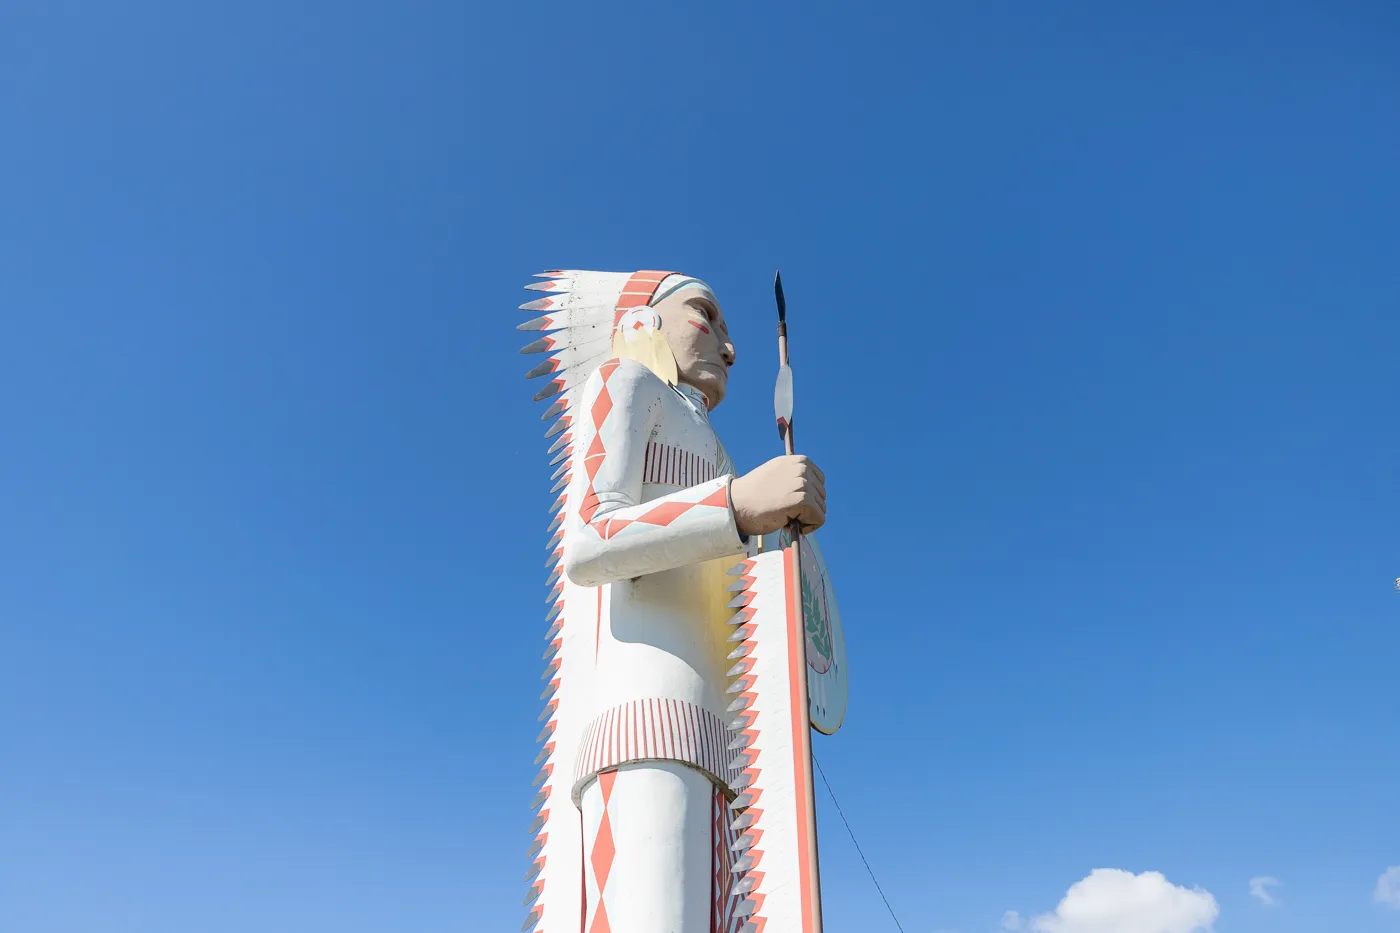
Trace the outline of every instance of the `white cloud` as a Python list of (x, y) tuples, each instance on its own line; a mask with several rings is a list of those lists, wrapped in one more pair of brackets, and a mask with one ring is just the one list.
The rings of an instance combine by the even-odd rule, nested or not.
[(1277, 902), (1268, 889), (1280, 885), (1279, 879), (1271, 876), (1257, 876), (1249, 880), (1249, 893), (1267, 906), (1274, 906)]
[(1400, 910), (1400, 866), (1390, 866), (1378, 879), (1373, 896), (1376, 903)]
[(1211, 893), (1198, 889), (1192, 890), (1173, 885), (1160, 872), (1146, 872), (1137, 875), (1119, 869), (1096, 869), (1087, 877), (1071, 886), (1054, 912), (1036, 917), (1031, 927), (1040, 933), (1209, 933), (1219, 913), (1218, 905)]
[(1004, 913), (1001, 922), (1001, 929), (1004, 931), (1016, 931), (1021, 929), (1022, 923), (1022, 919), (1019, 913), (1014, 910), (1009, 910)]

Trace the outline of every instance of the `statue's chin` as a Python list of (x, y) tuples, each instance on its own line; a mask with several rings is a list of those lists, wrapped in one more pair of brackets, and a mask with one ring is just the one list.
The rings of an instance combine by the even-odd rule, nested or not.
[(724, 399), (728, 380), (705, 367), (699, 371), (681, 375), (681, 381), (694, 387), (705, 395), (711, 410), (717, 407)]

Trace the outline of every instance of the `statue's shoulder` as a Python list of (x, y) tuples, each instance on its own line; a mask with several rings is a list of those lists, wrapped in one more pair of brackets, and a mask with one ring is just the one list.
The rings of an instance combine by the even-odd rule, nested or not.
[(614, 400), (626, 398), (642, 400), (663, 397), (669, 390), (669, 386), (649, 368), (641, 362), (625, 357), (613, 357), (602, 363), (589, 378), (585, 395), (590, 396), (598, 394), (605, 387)]

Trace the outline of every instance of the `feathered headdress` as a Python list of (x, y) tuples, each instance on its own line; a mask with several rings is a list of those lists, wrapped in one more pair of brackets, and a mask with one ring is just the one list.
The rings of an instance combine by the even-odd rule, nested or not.
[(528, 379), (551, 375), (551, 381), (535, 394), (536, 401), (562, 395), (543, 416), (544, 420), (568, 410), (572, 395), (607, 358), (624, 353), (648, 365), (670, 384), (676, 383), (674, 359), (660, 334), (659, 320), (649, 306), (661, 283), (673, 273), (662, 271), (640, 271), (633, 274), (566, 270), (537, 274), (548, 280), (525, 286), (531, 290), (549, 292), (548, 296), (521, 305), (522, 310), (547, 312), (518, 326), (519, 330), (553, 332), (523, 347), (521, 353), (550, 353), (549, 357), (526, 374)]

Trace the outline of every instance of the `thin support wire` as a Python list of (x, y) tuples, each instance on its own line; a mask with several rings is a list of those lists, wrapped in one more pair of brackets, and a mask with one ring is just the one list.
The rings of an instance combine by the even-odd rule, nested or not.
[(889, 902), (859, 844), (843, 812), (831, 786), (814, 753), (812, 759), (843, 823), (870, 877), (882, 899), (889, 913), (900, 933), (904, 933), (904, 929)]

